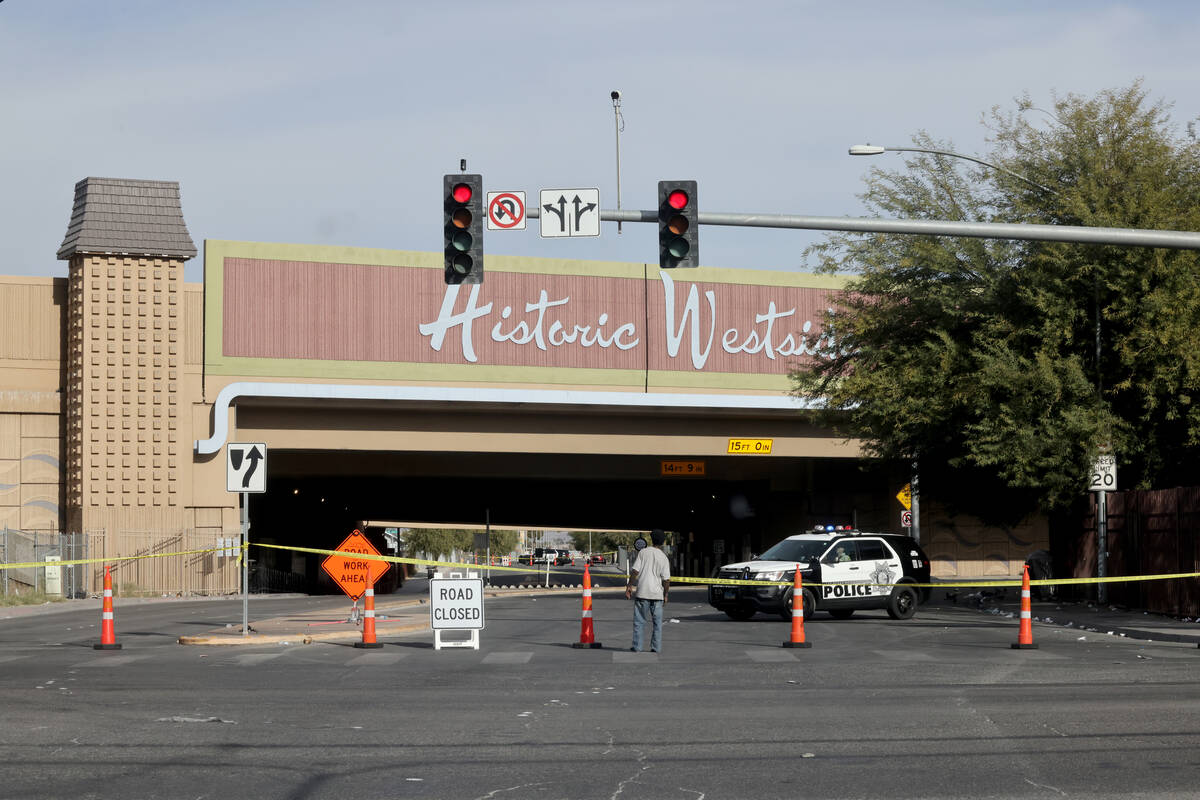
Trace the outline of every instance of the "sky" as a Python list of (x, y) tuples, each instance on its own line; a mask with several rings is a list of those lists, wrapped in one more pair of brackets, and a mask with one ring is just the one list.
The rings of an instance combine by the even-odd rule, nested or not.
[[(75, 182), (89, 176), (179, 181), (185, 220), (198, 249), (205, 238), (440, 251), (442, 174), (456, 172), (462, 157), (490, 191), (524, 190), (533, 203), (544, 188), (598, 188), (603, 209), (617, 208), (617, 127), (610, 92), (621, 91), (621, 208), (651, 209), (661, 179), (697, 179), (700, 211), (837, 216), (864, 215), (859, 198), (870, 166), (901, 168), (902, 154), (850, 157), (851, 144), (905, 145), (920, 130), (968, 155), (984, 156), (989, 148), (982, 115), (1027, 93), (1037, 106), (1050, 108), (1055, 93), (1089, 95), (1141, 79), (1151, 98), (1171, 102), (1178, 127), (1200, 115), (1200, 4), (1192, 2), (853, 2), (562, 2), (221, 0), (199, 3), (125, 0), (0, 0), (0, 275), (66, 276), (66, 263), (54, 258), (70, 217)], [(527, 230), (487, 232), (486, 254), (657, 263), (655, 225), (602, 223), (599, 238), (543, 239), (532, 219)], [(803, 247), (824, 237), (818, 232), (704, 226), (698, 242), (702, 266), (803, 271)], [(186, 280), (202, 281), (201, 256), (186, 264)]]

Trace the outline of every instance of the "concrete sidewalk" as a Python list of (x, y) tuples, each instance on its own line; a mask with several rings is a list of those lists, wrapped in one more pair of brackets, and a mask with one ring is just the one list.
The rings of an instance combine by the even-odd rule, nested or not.
[[(1141, 640), (1200, 644), (1200, 620), (1182, 619), (1109, 605), (1101, 607), (1087, 602), (1033, 599), (1031, 603), (1031, 615), (1036, 643), (1038, 626), (1049, 626)], [(932, 599), (919, 610), (958, 611), (989, 614), (1019, 621), (1021, 589), (1014, 587), (990, 588), (974, 587), (962, 589), (934, 589)]]

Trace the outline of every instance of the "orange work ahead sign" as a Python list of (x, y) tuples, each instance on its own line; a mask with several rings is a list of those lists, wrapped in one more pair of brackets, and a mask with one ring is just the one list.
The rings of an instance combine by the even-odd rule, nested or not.
[[(330, 555), (322, 563), (322, 567), (352, 600), (357, 600), (381, 577), (390, 569), (391, 564), (382, 560), (356, 558), (352, 556), (340, 555)], [(379, 556), (379, 552), (360, 531), (356, 530), (334, 549), (339, 551)]]

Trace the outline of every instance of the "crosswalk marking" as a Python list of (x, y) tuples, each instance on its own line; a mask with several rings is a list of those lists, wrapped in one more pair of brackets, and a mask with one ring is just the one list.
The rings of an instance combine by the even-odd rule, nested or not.
[(794, 654), (785, 650), (762, 649), (760, 650), (746, 650), (745, 653), (751, 660), (762, 663), (783, 662), (793, 662), (797, 660)]
[(872, 653), (888, 661), (907, 662), (930, 662), (938, 660), (935, 656), (925, 652), (915, 651), (891, 650), (874, 650)]
[(483, 660), (483, 664), (503, 664), (507, 665), (528, 663), (532, 657), (533, 652), (494, 652), (488, 654)]
[(107, 668), (120, 666), (145, 659), (150, 656), (141, 654), (136, 655), (134, 654), (114, 656), (112, 655), (98, 655), (94, 660), (73, 664), (72, 667), (103, 667)]
[(286, 651), (278, 651), (280, 652), (244, 654), (236, 655), (233, 659), (238, 666), (255, 666), (279, 657), (285, 654)]
[(382, 666), (391, 665), (396, 663), (408, 655), (408, 653), (398, 652), (374, 652), (359, 655), (344, 662), (346, 666)]

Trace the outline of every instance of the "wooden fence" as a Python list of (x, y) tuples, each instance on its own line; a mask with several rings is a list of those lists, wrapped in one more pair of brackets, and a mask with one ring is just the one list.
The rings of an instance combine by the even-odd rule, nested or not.
[[(1200, 572), (1200, 486), (1171, 489), (1109, 493), (1107, 497), (1107, 575), (1127, 576)], [(1181, 617), (1200, 617), (1200, 577), (1108, 584), (1108, 603)], [(1095, 577), (1097, 568), (1096, 499), (1093, 495), (1083, 514), (1054, 541), (1056, 574), (1082, 578)], [(1065, 587), (1064, 595), (1079, 599), (1094, 598), (1096, 594), (1094, 585), (1073, 588)]]

